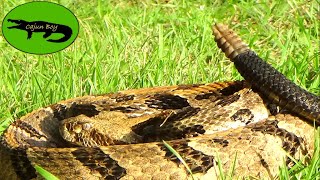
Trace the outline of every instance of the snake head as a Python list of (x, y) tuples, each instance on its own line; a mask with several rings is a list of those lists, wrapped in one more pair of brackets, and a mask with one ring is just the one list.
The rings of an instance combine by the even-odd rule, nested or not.
[(101, 117), (97, 116), (98, 117), (89, 117), (82, 114), (75, 117), (73, 117), (63, 120), (60, 125), (59, 129), (61, 137), (71, 144), (78, 146), (94, 147), (99, 146), (106, 146), (120, 144), (128, 144), (137, 142), (137, 135), (130, 130), (126, 131), (122, 128), (115, 127), (109, 124), (110, 120), (102, 113)]
[(84, 146), (91, 147), (98, 146), (97, 142), (96, 142), (92, 139), (92, 135), (95, 131), (93, 124), (90, 120), (90, 118), (84, 115), (80, 115), (78, 116), (66, 119), (61, 122), (59, 130), (62, 137), (64, 139), (72, 144), (79, 146)]

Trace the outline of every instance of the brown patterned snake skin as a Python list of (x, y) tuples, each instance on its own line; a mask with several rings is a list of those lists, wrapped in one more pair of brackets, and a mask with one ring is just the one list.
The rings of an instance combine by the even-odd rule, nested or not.
[[(246, 81), (240, 81), (194, 85), (182, 85), (129, 90), (103, 95), (80, 97), (63, 101), (34, 111), (22, 117), (11, 124), (1, 137), (0, 156), (0, 176), (9, 179), (41, 179), (40, 175), (34, 170), (34, 165), (39, 165), (61, 179), (193, 179), (184, 166), (165, 146), (161, 140), (166, 140), (183, 158), (191, 170), (194, 179), (217, 179), (220, 175), (218, 160), (225, 172), (234, 167), (233, 177), (275, 178), (279, 171), (279, 166), (286, 164), (289, 168), (295, 163), (288, 155), (298, 160), (308, 160), (314, 151), (315, 126), (319, 126), (320, 118), (320, 101), (318, 97), (303, 90), (289, 81), (285, 77), (263, 61), (241, 41), (239, 37), (225, 26), (218, 24), (213, 26), (213, 33), (218, 45), (234, 63)], [(272, 105), (280, 106), (280, 113), (275, 109)]]

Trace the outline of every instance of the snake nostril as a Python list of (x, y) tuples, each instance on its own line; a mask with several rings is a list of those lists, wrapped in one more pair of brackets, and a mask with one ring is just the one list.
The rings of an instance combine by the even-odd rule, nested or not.
[(85, 123), (82, 125), (82, 129), (85, 130), (89, 130), (92, 126), (93, 125), (89, 123)]

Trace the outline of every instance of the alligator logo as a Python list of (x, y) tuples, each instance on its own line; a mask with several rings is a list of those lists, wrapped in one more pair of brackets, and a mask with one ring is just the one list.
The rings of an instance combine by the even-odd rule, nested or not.
[(8, 29), (17, 29), (24, 30), (28, 32), (28, 36), (27, 39), (29, 39), (32, 37), (32, 33), (37, 32), (45, 32), (45, 35), (44, 33), (43, 38), (47, 38), (48, 37), (53, 33), (60, 33), (64, 35), (65, 36), (57, 40), (51, 39), (46, 40), (50, 42), (60, 43), (69, 40), (72, 34), (72, 29), (69, 27), (65, 25), (57, 24), (52, 23), (43, 21), (34, 21), (30, 22), (23, 20), (18, 20), (8, 19), (8, 22), (10, 22), (18, 24), (19, 25), (8, 27)]

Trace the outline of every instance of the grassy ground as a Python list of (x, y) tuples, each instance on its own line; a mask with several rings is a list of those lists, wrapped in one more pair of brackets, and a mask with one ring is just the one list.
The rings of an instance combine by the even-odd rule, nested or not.
[[(179, 1), (172, 0), (168, 3), (154, 0), (134, 1), (109, 1), (62, 0), (56, 1), (67, 7), (76, 14), (80, 23), (80, 33), (75, 43), (63, 51), (53, 54), (41, 56), (25, 54), (13, 48), (0, 35), (0, 123), (0, 132), (6, 127), (9, 122), (37, 108), (54, 103), (60, 100), (88, 94), (98, 94), (133, 88), (179, 84), (202, 83), (218, 81), (242, 79), (234, 67), (217, 48), (211, 34), (211, 26), (214, 21), (227, 24), (233, 29), (263, 58), (296, 83), (314, 93), (320, 96), (319, 25), (319, 2), (315, 1), (305, 2), (301, 0), (293, 0), (280, 2), (262, 1), (249, 1), (245, 2), (231, 1)], [(5, 14), (17, 5), (31, 1), (15, 0), (0, 1), (0, 18), (3, 19)], [(319, 158), (315, 158), (315, 164), (296, 175), (291, 174), (292, 178), (301, 179), (312, 178), (319, 167)], [(289, 177), (285, 170), (280, 177), (285, 179)]]

